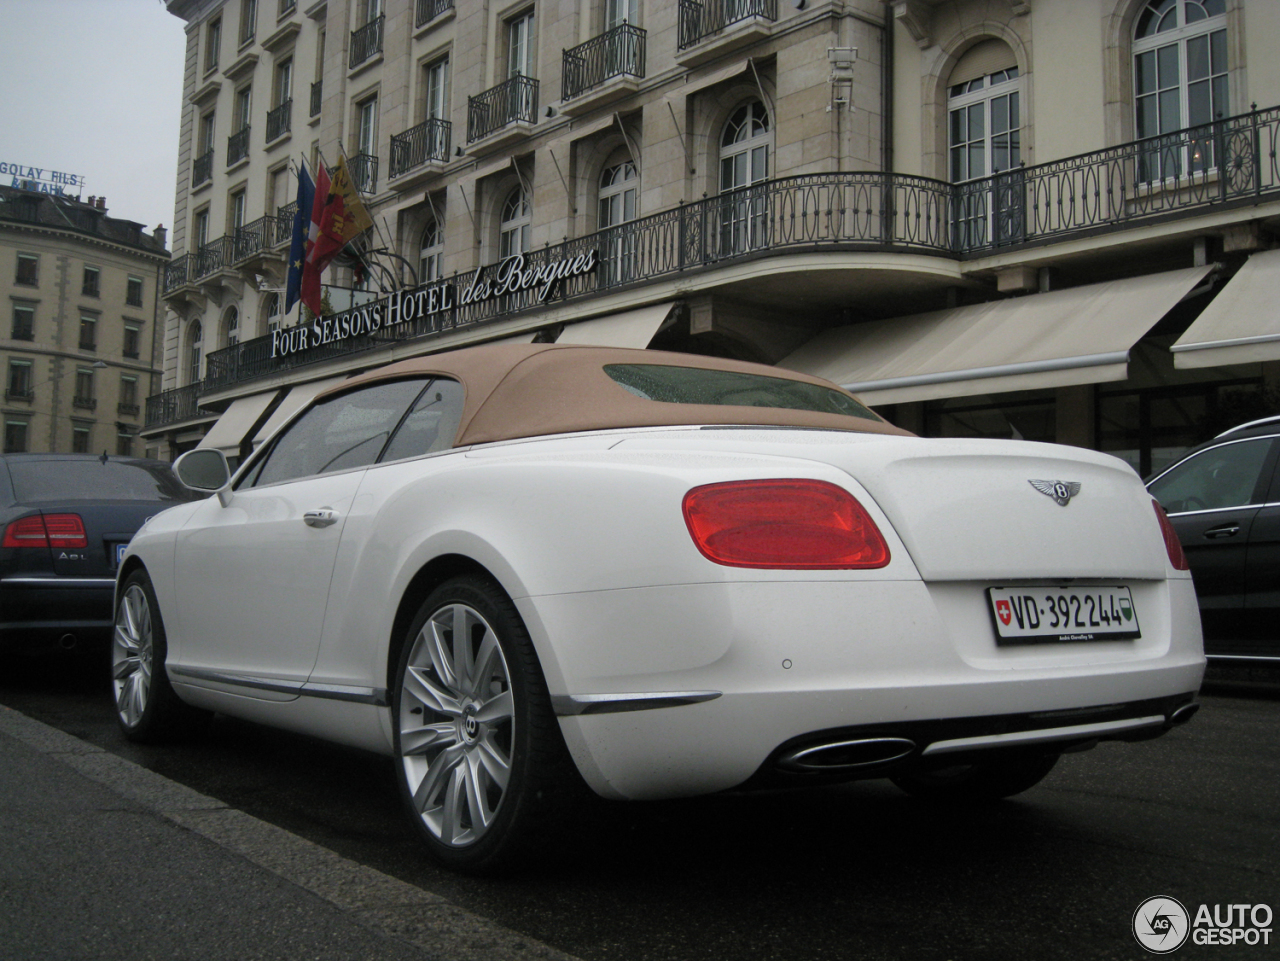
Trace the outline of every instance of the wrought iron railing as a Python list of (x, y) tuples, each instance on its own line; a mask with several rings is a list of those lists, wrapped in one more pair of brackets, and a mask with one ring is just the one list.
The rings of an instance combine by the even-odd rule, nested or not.
[(357, 190), (363, 193), (372, 194), (376, 192), (379, 161), (376, 155), (365, 153), (359, 153), (348, 158), (348, 171)]
[(163, 291), (167, 294), (189, 283), (193, 283), (222, 269), (235, 266), (262, 252), (290, 242), (294, 216), (297, 206), (296, 201), (279, 208), (275, 214), (265, 216), (233, 230), (231, 234), (204, 245), (192, 254), (179, 257), (166, 264)]
[(537, 123), (539, 81), (533, 78), (517, 75), (476, 96), (468, 96), (468, 143), (472, 143), (489, 135), (509, 124), (517, 122)]
[(390, 179), (394, 178), (427, 162), (446, 163), (449, 158), (451, 125), (448, 121), (432, 118), (400, 134), (392, 136), (390, 140)]
[(127, 403), (121, 402), (117, 404), (117, 413), (122, 415), (131, 416), (136, 416), (140, 411), (139, 405), (135, 403)]
[(214, 150), (211, 148), (204, 153), (195, 157), (193, 162), (192, 187), (197, 187), (211, 180), (214, 157)]
[(449, 10), (454, 8), (454, 0), (417, 0), (415, 12), (415, 29), (424, 25)]
[(192, 280), (206, 276), (234, 263), (234, 238), (229, 234), (201, 246), (195, 251), (190, 269)]
[(310, 91), (310, 117), (315, 117), (320, 114), (322, 106), (322, 80), (317, 80), (311, 84)]
[(385, 16), (379, 16), (352, 32), (351, 37), (349, 61), (349, 67), (353, 69), (375, 55), (382, 52), (383, 46), (383, 29)]
[(6, 401), (18, 400), (21, 401), (32, 401), (34, 398), (34, 389), (31, 387), (16, 387), (14, 388), (6, 388), (4, 392), (4, 397)]
[(773, 21), (778, 19), (777, 0), (679, 0), (678, 49), (683, 50), (696, 44), (707, 37), (721, 32), (728, 27), (752, 17)]
[(73, 396), (72, 403), (73, 407), (82, 409), (91, 410), (96, 409), (97, 403), (97, 398), (81, 396)]
[[(596, 251), (597, 270), (561, 281), (551, 301), (559, 302), (593, 296), (666, 277), (796, 250), (877, 250), (913, 252), (963, 259), (1108, 231), (1129, 229), (1165, 220), (1280, 199), (1280, 108), (1270, 108), (1060, 161), (1017, 169), (961, 185), (921, 177), (877, 172), (816, 174), (771, 181), (684, 205), (525, 255), (526, 270)], [(271, 358), (271, 337), (257, 338), (208, 355), (207, 387), (215, 389), (399, 340), (422, 337), (546, 306), (533, 290), (480, 301), (359, 338), (324, 345), (281, 358)], [(475, 270), (443, 280), (460, 292), (475, 280)], [(169, 264), (168, 274), (181, 273), (186, 257)], [(1211, 146), (1213, 167), (1203, 163)]]
[(188, 255), (184, 255), (171, 261), (165, 265), (163, 290), (166, 294), (184, 285), (189, 282), (189, 266), (191, 259)]
[(248, 156), (251, 129), (250, 125), (246, 125), (228, 137), (227, 156), (227, 166), (230, 167)]
[(268, 111), (266, 122), (266, 140), (270, 142), (291, 131), (292, 100), (291, 98), (282, 102), (276, 107)]
[(196, 382), (185, 386), (165, 391), (147, 398), (145, 424), (147, 428), (166, 425), (194, 418), (199, 414), (198, 399), (204, 388), (203, 382)]
[(627, 75), (642, 79), (645, 75), (646, 47), (646, 33), (643, 29), (624, 23), (601, 35), (563, 52), (563, 99), (570, 100), (614, 77)]

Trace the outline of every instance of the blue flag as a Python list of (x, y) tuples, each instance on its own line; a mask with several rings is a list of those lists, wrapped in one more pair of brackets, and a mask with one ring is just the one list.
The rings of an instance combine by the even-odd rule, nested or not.
[(289, 256), (284, 315), (288, 313), (299, 299), (302, 279), (303, 264), (305, 259), (305, 244), (310, 223), (315, 191), (314, 184), (303, 163), (299, 168), (297, 200), (297, 209), (295, 215)]

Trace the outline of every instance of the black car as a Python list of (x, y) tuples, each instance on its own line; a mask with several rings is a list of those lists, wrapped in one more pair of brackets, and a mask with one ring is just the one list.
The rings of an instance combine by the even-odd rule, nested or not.
[(1187, 453), (1184, 457), (1148, 481), (1148, 489), (1165, 509), (1181, 543), (1192, 572), (1199, 601), (1207, 655), (1211, 660), (1280, 662), (1280, 473), (1275, 469), (1280, 452), (1280, 415), (1237, 426)]
[(38, 653), (107, 638), (113, 623), (113, 597), (117, 560), (143, 521), (170, 506), (191, 500), (193, 495), (179, 483), (166, 462), (145, 459), (77, 454), (30, 453), (0, 455), (0, 650)]

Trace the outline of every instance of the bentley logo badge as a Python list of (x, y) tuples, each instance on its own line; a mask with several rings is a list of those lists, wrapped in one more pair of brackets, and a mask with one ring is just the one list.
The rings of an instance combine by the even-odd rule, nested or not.
[(1050, 497), (1061, 506), (1066, 506), (1072, 498), (1080, 492), (1082, 485), (1078, 482), (1066, 482), (1058, 480), (1039, 480), (1033, 479), (1028, 482), (1037, 490)]

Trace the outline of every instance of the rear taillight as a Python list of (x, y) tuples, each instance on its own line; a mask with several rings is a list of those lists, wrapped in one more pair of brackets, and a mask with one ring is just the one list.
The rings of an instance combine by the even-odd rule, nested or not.
[(30, 515), (7, 525), (1, 546), (7, 548), (37, 547), (42, 548), (83, 548), (87, 546), (87, 538), (82, 519), (78, 514)]
[(1166, 549), (1170, 562), (1175, 569), (1183, 571), (1189, 570), (1189, 564), (1185, 556), (1176, 531), (1159, 502), (1153, 499), (1152, 503), (1159, 522)]
[(820, 480), (789, 479), (785, 480), (748, 480), (707, 485), (690, 490), (684, 497), (683, 512), (691, 537), (702, 554), (715, 563), (738, 567), (788, 569), (865, 569), (885, 567), (890, 561), (890, 551), (878, 527), (862, 505), (847, 490)]

